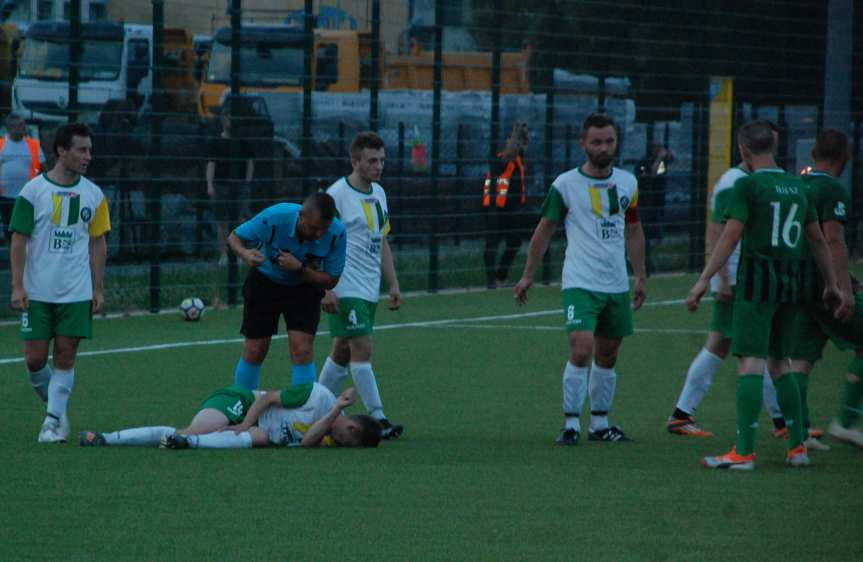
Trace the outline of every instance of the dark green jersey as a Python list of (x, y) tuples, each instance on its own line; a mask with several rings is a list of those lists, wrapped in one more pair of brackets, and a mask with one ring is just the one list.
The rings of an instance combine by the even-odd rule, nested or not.
[[(818, 219), (821, 224), (831, 221), (836, 221), (843, 224), (847, 222), (850, 205), (850, 199), (844, 187), (833, 176), (826, 172), (817, 170), (801, 176), (807, 186), (811, 205), (814, 207)], [(823, 287), (822, 280), (809, 250), (808, 245), (804, 238), (802, 254), (806, 261), (803, 278), (806, 289), (805, 294), (806, 300), (819, 300)]]
[(807, 187), (800, 178), (789, 174), (780, 169), (761, 169), (736, 181), (725, 212), (727, 218), (738, 220), (744, 224), (740, 263), (737, 272), (737, 290), (744, 300), (755, 302), (782, 303), (800, 302), (801, 294), (801, 251), (805, 226), (817, 220), (814, 208), (809, 201)]

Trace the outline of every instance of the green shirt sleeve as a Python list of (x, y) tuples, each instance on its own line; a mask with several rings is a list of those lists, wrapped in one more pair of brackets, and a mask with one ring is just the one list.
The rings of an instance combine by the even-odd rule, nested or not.
[(724, 213), (726, 219), (730, 218), (738, 220), (745, 224), (749, 217), (749, 194), (753, 186), (753, 182), (748, 176), (737, 179), (729, 193)]
[(9, 232), (17, 232), (27, 236), (31, 236), (34, 229), (35, 221), (35, 214), (33, 205), (30, 201), (20, 196), (16, 198), (9, 226), (8, 227)]
[(287, 408), (298, 408), (304, 405), (310, 398), (313, 388), (314, 383), (305, 383), (307, 384), (295, 385), (281, 391), (280, 398), (282, 407)]
[(835, 182), (831, 182), (824, 187), (824, 197), (817, 211), (822, 222), (835, 221), (845, 224), (848, 219), (848, 211), (850, 207), (850, 202), (844, 188), (839, 184)]
[(540, 211), (541, 216), (546, 218), (553, 222), (558, 223), (562, 221), (567, 214), (568, 210), (559, 191), (556, 186), (552, 185)]
[(713, 223), (725, 223), (726, 219), (725, 212), (728, 206), (731, 194), (731, 189), (724, 189), (716, 194), (715, 200), (715, 204), (712, 210), (711, 219)]

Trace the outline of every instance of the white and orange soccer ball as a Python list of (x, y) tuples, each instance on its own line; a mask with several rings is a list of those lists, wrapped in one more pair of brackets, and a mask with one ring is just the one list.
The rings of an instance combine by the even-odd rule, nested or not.
[(190, 297), (183, 299), (179, 307), (186, 321), (199, 321), (204, 314), (205, 310), (205, 306), (202, 300), (196, 297)]

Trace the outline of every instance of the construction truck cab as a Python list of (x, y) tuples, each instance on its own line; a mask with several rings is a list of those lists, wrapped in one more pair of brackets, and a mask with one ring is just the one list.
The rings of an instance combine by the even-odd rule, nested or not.
[[(239, 30), (239, 41), (241, 77), (240, 86), (242, 93), (290, 92), (302, 91), (303, 85), (305, 36), (303, 30), (294, 26), (245, 24)], [(371, 63), (371, 34), (351, 31), (314, 30), (314, 56), (312, 60), (312, 78), (315, 91), (356, 92), (361, 89), (360, 77), (365, 74), (362, 67)], [(198, 100), (199, 111), (202, 116), (212, 116), (218, 112), (230, 88), (231, 68), (231, 47), (232, 29), (224, 26), (215, 33)]]
[[(108, 22), (88, 22), (81, 25), (79, 80), (77, 113), (79, 122), (95, 123), (107, 102), (130, 99), (140, 111), (151, 106), (152, 98), (153, 46), (151, 26)], [(65, 122), (68, 114), (70, 24), (66, 21), (33, 22), (28, 28), (22, 48), (12, 94), (12, 110), (29, 120), (43, 122)], [(165, 61), (163, 84), (167, 93), (193, 90), (196, 86), (194, 79), (194, 56), (188, 31), (166, 29), (163, 50)], [(168, 104), (172, 110), (194, 109), (194, 97), (186, 93), (186, 99), (171, 99)]]

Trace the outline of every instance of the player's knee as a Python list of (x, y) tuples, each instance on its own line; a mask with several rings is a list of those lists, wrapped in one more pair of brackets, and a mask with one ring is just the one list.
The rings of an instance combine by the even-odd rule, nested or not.
[(256, 365), (262, 364), (267, 355), (269, 347), (269, 342), (261, 343), (263, 342), (253, 342), (247, 341), (243, 350), (243, 360), (248, 363)]
[(40, 370), (46, 366), (47, 362), (47, 355), (39, 353), (27, 353), (25, 357), (25, 361), (27, 369), (31, 372), (35, 372)]
[(373, 349), (373, 345), (370, 337), (359, 337), (350, 339), (350, 357), (352, 361), (356, 361), (365, 362), (371, 360)]
[(290, 353), (292, 362), (297, 365), (303, 365), (313, 361), (313, 350), (311, 346), (291, 345)]

